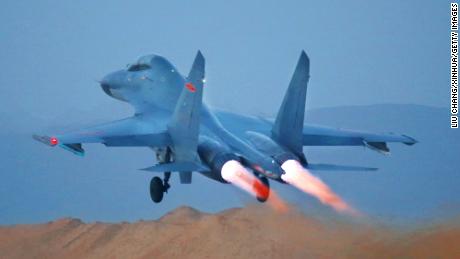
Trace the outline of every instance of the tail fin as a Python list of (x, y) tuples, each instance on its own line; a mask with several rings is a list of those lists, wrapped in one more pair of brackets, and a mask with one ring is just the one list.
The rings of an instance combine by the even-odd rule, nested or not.
[[(177, 103), (171, 120), (168, 125), (168, 129), (173, 145), (172, 147), (174, 156), (176, 162), (196, 162), (200, 161), (197, 152), (200, 118), (202, 103), (204, 77), (205, 73), (205, 61), (203, 56), (200, 51), (198, 51), (186, 82)], [(184, 177), (185, 182), (190, 182), (191, 180), (189, 176), (190, 172), (180, 172)]]
[(304, 121), (305, 107), (307, 89), (307, 85), (310, 77), (309, 72), (310, 62), (308, 57), (304, 51), (302, 51), (294, 73), (290, 82), (289, 86), (277, 115), (275, 123), (272, 130), (272, 138), (282, 145), (289, 149), (297, 155), (302, 155), (302, 133)]

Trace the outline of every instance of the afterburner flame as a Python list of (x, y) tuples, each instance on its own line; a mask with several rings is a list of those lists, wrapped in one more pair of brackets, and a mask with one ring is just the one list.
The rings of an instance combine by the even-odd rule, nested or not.
[(323, 204), (330, 206), (337, 211), (347, 213), (354, 215), (358, 215), (360, 214), (356, 211), (344, 201), (336, 194), (320, 179), (311, 173), (301, 165), (298, 161), (294, 160), (288, 160), (282, 164), (281, 167), (285, 172), (281, 177), (284, 181), (294, 186), (302, 191), (315, 197), (320, 200)]
[(286, 213), (289, 209), (289, 208), (286, 202), (272, 189), (271, 188), (269, 198), (267, 201), (267, 202), (271, 208), (272, 207), (275, 211), (282, 213)]
[(271, 190), (260, 181), (255, 175), (250, 172), (242, 165), (238, 161), (234, 160), (230, 160), (223, 165), (221, 171), (221, 175), (223, 179), (245, 191), (251, 195), (255, 197), (265, 197), (270, 191), (270, 196), (267, 201), (270, 206), (276, 210), (282, 212), (287, 211), (287, 206), (283, 200), (272, 190)]

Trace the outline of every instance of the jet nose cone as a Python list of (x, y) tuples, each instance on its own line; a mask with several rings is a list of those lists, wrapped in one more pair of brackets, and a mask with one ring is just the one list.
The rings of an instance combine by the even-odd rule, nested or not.
[(123, 96), (123, 86), (122, 82), (120, 79), (124, 75), (119, 72), (121, 71), (117, 71), (112, 73), (105, 76), (99, 83), (103, 91), (108, 95), (116, 99), (120, 100), (125, 101), (125, 98)]
[(100, 85), (104, 92), (108, 95), (112, 95), (110, 91), (110, 85), (106, 82), (103, 80), (101, 82), (100, 80)]
[(103, 77), (101, 81), (99, 81), (100, 84), (103, 89), (105, 88), (108, 89), (117, 89), (122, 88), (124, 75), (122, 72), (123, 71), (115, 71)]
[(105, 88), (103, 87), (110, 87), (110, 83), (111, 79), (110, 78), (110, 74), (105, 76), (100, 80), (98, 82), (101, 86), (101, 87)]
[(107, 74), (109, 75), (104, 76), (99, 82), (100, 85), (103, 90), (107, 95), (112, 96), (111, 90), (113, 87), (113, 82), (111, 74)]

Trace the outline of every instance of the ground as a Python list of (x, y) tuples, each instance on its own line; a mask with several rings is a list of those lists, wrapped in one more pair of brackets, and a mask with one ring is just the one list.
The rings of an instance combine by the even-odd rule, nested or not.
[(253, 258), (257, 257), (262, 258), (460, 258), (460, 220), (452, 220), (448, 223), (434, 224), (404, 230), (376, 223), (371, 223), (367, 220), (352, 220), (344, 218), (328, 219), (308, 216), (291, 209), (287, 212), (275, 212), (264, 206), (251, 205), (246, 207), (227, 210), (217, 214), (207, 214), (188, 207), (181, 207), (155, 221), (141, 221), (130, 223), (85, 223), (78, 219), (66, 218), (43, 224), (6, 226), (0, 227), (0, 258)]

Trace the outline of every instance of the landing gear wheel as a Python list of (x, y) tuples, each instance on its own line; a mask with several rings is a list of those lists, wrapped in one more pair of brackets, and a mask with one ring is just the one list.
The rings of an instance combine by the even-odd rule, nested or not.
[[(270, 188), (268, 179), (266, 177), (258, 175), (257, 178), (261, 181), (259, 182), (254, 184), (254, 186), (253, 186), (257, 193), (256, 198), (259, 202), (265, 202), (268, 200), (270, 192)], [(264, 186), (260, 186), (261, 183)]]
[(164, 188), (163, 181), (158, 177), (153, 177), (150, 183), (150, 195), (153, 202), (157, 203), (161, 202), (163, 198)]

